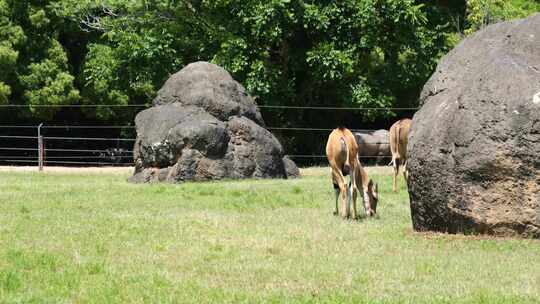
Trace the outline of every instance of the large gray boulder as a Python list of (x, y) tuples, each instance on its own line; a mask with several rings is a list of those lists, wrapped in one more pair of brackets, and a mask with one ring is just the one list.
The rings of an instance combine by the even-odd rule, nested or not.
[(414, 116), (408, 146), (409, 189), (413, 227), (419, 231), (432, 230), (453, 233), (482, 233), (505, 236), (516, 236), (540, 238), (540, 23), (540, 13), (525, 19), (491, 25), (464, 40), (441, 60), (435, 72), (426, 84), (420, 96), (421, 109)]
[(169, 78), (153, 102), (153, 107), (139, 113), (136, 118), (137, 138), (134, 148), (135, 174), (128, 180), (132, 182), (154, 182), (158, 181), (179, 182), (190, 180), (208, 180), (228, 178), (282, 178), (299, 176), (298, 168), (289, 158), (285, 157), (281, 144), (264, 126), (264, 121), (252, 98), (246, 94), (245, 89), (220, 67), (206, 62), (197, 62), (189, 65)]
[(153, 101), (154, 106), (174, 103), (178, 103), (185, 106), (189, 105), (196, 106), (201, 108), (218, 119), (224, 121), (235, 115), (244, 116), (254, 121), (261, 126), (264, 126), (264, 122), (258, 108), (255, 104), (253, 98), (248, 95), (242, 85), (233, 79), (229, 73), (224, 69), (216, 65), (205, 62), (197, 62), (188, 65), (178, 72), (170, 77), (159, 91), (157, 96)]

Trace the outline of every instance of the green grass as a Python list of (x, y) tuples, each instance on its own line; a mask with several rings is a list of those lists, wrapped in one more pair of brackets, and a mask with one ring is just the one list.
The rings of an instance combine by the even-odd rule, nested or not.
[(370, 175), (378, 182), (381, 195), (378, 218), (356, 221), (346, 221), (332, 215), (333, 193), (328, 171), (324, 169), (305, 169), (306, 177), (296, 180), (257, 180), (198, 183), (141, 185), (128, 184), (124, 174), (51, 174), (0, 172), (0, 303), (148, 303), (214, 303), (218, 302), (317, 303), (540, 303), (540, 241), (500, 239), (414, 233), (411, 228), (410, 212), (404, 182), (400, 176), (400, 192), (391, 193), (391, 177), (387, 170), (378, 170)]

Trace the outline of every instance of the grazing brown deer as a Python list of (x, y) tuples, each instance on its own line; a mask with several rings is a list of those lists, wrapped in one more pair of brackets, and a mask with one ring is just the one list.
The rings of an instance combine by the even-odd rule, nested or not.
[(375, 215), (377, 207), (379, 197), (378, 190), (378, 184), (373, 182), (373, 180), (369, 179), (368, 175), (366, 171), (360, 163), (357, 157), (358, 164), (356, 167), (355, 180), (356, 178), (356, 185), (362, 185), (363, 197), (364, 206), (366, 215), (371, 216)]
[(406, 167), (407, 161), (407, 152), (408, 136), (412, 121), (409, 119), (401, 119), (393, 124), (390, 129), (389, 139), (390, 143), (390, 147), (392, 156), (392, 162), (394, 170), (393, 181), (393, 191), (396, 192), (397, 191), (396, 182), (399, 171), (400, 166), (404, 167), (403, 174), (406, 182), (408, 178), (408, 172)]
[[(375, 215), (378, 196), (378, 186), (368, 179), (367, 173), (362, 167), (358, 158), (358, 147), (353, 134), (346, 128), (341, 127), (333, 130), (329, 136), (326, 147), (326, 153), (332, 172), (332, 180), (336, 194), (335, 209), (334, 214), (340, 214), (343, 218), (347, 218), (349, 214), (348, 202), (352, 203), (351, 214), (353, 219), (357, 219), (357, 210), (356, 206), (357, 194), (357, 185), (362, 185), (365, 213), (370, 216)], [(345, 178), (349, 173), (351, 176), (348, 191)], [(341, 196), (341, 213), (338, 207), (338, 200)]]

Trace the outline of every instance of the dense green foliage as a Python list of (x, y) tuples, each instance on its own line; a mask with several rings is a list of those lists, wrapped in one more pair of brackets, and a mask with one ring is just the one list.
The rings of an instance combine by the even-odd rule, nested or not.
[(525, 17), (535, 12), (540, 12), (540, 1), (516, 0), (469, 0), (467, 3), (467, 29), (464, 31), (469, 34), (489, 24), (501, 21), (517, 18)]
[[(256, 97), (259, 104), (275, 105), (346, 106), (381, 107), (395, 106), (404, 107), (415, 106), (419, 91), (433, 70), (438, 59), (466, 33), (472, 32), (490, 22), (524, 16), (540, 9), (538, 2), (531, 0), (480, 0), (460, 1), (425, 0), (353, 0), (333, 1), (273, 0), (263, 1), (223, 0), (0, 0), (0, 103), (27, 104), (32, 106), (27, 109), (2, 109), (0, 117), (3, 121), (42, 122), (83, 120), (97, 122), (132, 123), (137, 109), (104, 107), (78, 110), (36, 107), (49, 104), (148, 104), (169, 75), (191, 62), (199, 60), (211, 61), (224, 67)], [(352, 127), (387, 126), (390, 117), (411, 115), (411, 112), (367, 111), (352, 113), (332, 113), (300, 110), (288, 111), (266, 109), (263, 115), (269, 125), (332, 127), (341, 122)]]

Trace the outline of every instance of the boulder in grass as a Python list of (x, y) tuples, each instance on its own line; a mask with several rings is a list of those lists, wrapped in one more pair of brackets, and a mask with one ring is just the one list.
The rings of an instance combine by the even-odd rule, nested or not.
[(284, 156), (283, 148), (274, 135), (264, 128), (264, 122), (260, 113), (252, 98), (246, 93), (244, 87), (237, 82), (221, 67), (205, 62), (198, 62), (189, 65), (169, 78), (153, 102), (153, 107), (139, 113), (136, 118), (137, 138), (134, 149), (135, 173), (129, 180), (133, 182), (151, 182), (162, 181), (173, 182), (209, 180), (229, 178), (290, 178), (298, 176), (298, 168), (290, 159)]
[(473, 233), (540, 238), (540, 103), (535, 97), (540, 93), (540, 13), (525, 19), (491, 25), (465, 39), (453, 50), (443, 58), (421, 94), (421, 108), (414, 116), (408, 146), (409, 189), (413, 227), (419, 231), (439, 231), (453, 233)]

